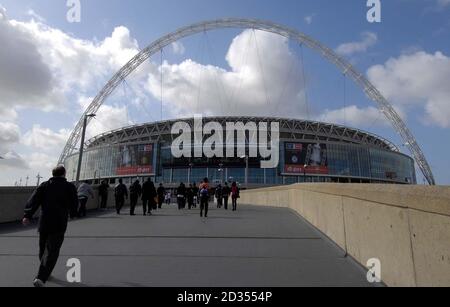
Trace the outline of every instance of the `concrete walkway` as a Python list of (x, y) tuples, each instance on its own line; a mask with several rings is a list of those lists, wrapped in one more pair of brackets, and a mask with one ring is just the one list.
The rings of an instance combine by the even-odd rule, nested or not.
[[(117, 216), (111, 211), (101, 214), (92, 214), (89, 218), (72, 222), (69, 229), (53, 279), (47, 286), (69, 286), (65, 278), (67, 270), (65, 263), (70, 258), (79, 258), (82, 265), (82, 286), (135, 286), (216, 287), (267, 287), (290, 286), (368, 286), (365, 272), (341, 251), (291, 210), (285, 209), (243, 206), (236, 212), (212, 209), (207, 220), (200, 219), (198, 211), (178, 211), (173, 206), (159, 211), (153, 216)], [(25, 229), (18, 225), (0, 225), (0, 286), (29, 286), (38, 268), (37, 250), (38, 246), (36, 230), (32, 228)]]

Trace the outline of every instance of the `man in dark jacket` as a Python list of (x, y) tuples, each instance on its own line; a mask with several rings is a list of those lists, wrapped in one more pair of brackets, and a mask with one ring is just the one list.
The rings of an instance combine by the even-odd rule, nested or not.
[(184, 184), (185, 183), (181, 183), (176, 192), (177, 196), (178, 209), (180, 210), (185, 208), (186, 202), (186, 188)]
[(228, 210), (229, 196), (230, 198), (231, 191), (230, 186), (229, 188), (227, 181), (222, 189), (223, 202), (225, 210)]
[(191, 210), (193, 208), (194, 204), (194, 195), (192, 183), (186, 190), (186, 196), (188, 204), (188, 209)]
[(135, 208), (137, 204), (138, 200), (142, 193), (142, 188), (140, 184), (139, 180), (136, 180), (130, 188), (130, 215), (133, 216), (135, 215)]
[(196, 183), (194, 181), (193, 185), (193, 189), (192, 190), (194, 197), (194, 204), (193, 206), (195, 209), (200, 202), (199, 188), (198, 187)]
[(119, 183), (115, 188), (115, 193), (116, 211), (119, 216), (121, 211), (125, 203), (125, 198), (128, 199), (128, 192), (127, 188), (123, 183), (122, 179), (119, 179)]
[(105, 210), (107, 207), (108, 195), (109, 185), (106, 180), (103, 180), (100, 186), (99, 187), (99, 194), (101, 201), (101, 202), (100, 206), (101, 210)]
[(158, 190), (157, 188), (158, 200), (158, 208), (161, 209), (164, 201), (164, 196), (165, 198), (166, 191), (162, 183), (159, 186)]
[(69, 214), (71, 218), (76, 218), (78, 206), (77, 190), (75, 186), (67, 181), (65, 177), (66, 171), (62, 165), (53, 170), (53, 178), (39, 186), (34, 192), (28, 202), (24, 211), (23, 225), (28, 226), (35, 213), (41, 208), (39, 224), (39, 258), (41, 262), (38, 274), (33, 283), (35, 287), (44, 287), (50, 276), (57, 262), (64, 239), (67, 228)]
[(142, 198), (143, 206), (144, 216), (148, 214), (152, 216), (152, 210), (156, 205), (155, 199), (157, 195), (156, 189), (154, 184), (149, 177), (148, 180), (143, 184), (142, 191)]
[(215, 192), (215, 196), (217, 200), (217, 208), (220, 209), (222, 208), (223, 202), (223, 190), (221, 185), (219, 184), (216, 189)]

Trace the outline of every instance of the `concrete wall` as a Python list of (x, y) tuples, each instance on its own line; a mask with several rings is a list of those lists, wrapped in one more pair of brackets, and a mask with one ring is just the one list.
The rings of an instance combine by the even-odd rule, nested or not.
[(307, 184), (299, 184), (290, 186), (246, 191), (242, 192), (241, 203), (265, 206), (281, 206), (293, 209), (330, 238), (350, 255), (364, 266), (370, 258), (377, 258), (381, 260), (383, 281), (390, 286), (450, 286), (450, 187), (403, 186), (393, 185)]
[[(6, 223), (10, 222), (19, 221), (22, 219), (25, 206), (28, 200), (32, 194), (35, 188), (15, 187), (0, 187), (0, 223)], [(95, 199), (89, 199), (87, 206), (89, 210), (95, 209), (99, 207), (100, 201), (98, 196), (98, 192), (96, 187), (94, 187)], [(112, 209), (115, 205), (114, 202), (113, 191), (112, 187), (109, 191), (108, 203), (108, 207)], [(128, 205), (127, 201), (125, 205)]]

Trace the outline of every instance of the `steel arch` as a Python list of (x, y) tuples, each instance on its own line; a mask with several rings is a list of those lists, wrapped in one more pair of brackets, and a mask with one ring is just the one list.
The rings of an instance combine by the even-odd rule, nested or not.
[(59, 159), (59, 163), (63, 164), (66, 158), (73, 153), (80, 139), (83, 126), (84, 116), (88, 114), (96, 113), (101, 106), (113, 91), (120, 85), (123, 80), (143, 63), (153, 55), (172, 43), (189, 36), (199, 33), (211, 30), (225, 28), (249, 28), (269, 32), (280, 35), (303, 44), (317, 52), (324, 58), (333, 64), (344, 74), (352, 79), (366, 94), (370, 99), (376, 103), (379, 109), (389, 121), (408, 147), (420, 169), (430, 185), (435, 185), (435, 180), (431, 169), (426, 159), (424, 154), (412, 133), (392, 106), (365, 76), (357, 71), (352, 65), (329, 48), (319, 42), (296, 30), (268, 21), (252, 19), (226, 18), (198, 23), (181, 28), (176, 31), (164, 36), (157, 40), (141, 51), (116, 73), (97, 95), (85, 112), (73, 131)]

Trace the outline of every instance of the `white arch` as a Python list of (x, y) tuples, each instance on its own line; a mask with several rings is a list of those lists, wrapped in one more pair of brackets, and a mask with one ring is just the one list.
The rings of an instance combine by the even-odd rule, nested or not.
[(144, 49), (119, 70), (97, 95), (87, 109), (75, 128), (68, 140), (63, 152), (60, 157), (59, 163), (63, 164), (66, 158), (73, 153), (80, 139), (85, 115), (95, 113), (122, 81), (145, 61), (165, 47), (185, 37), (206, 31), (223, 28), (249, 28), (274, 33), (296, 41), (305, 45), (317, 52), (323, 57), (333, 64), (344, 74), (352, 79), (357, 85), (361, 87), (368, 97), (375, 102), (380, 110), (391, 124), (403, 140), (411, 152), (420, 169), (430, 185), (435, 185), (435, 180), (432, 171), (421, 149), (412, 133), (392, 106), (372, 84), (348, 62), (338, 55), (331, 49), (317, 41), (298, 31), (267, 21), (248, 19), (228, 18), (198, 23), (182, 28), (163, 37), (155, 41)]

